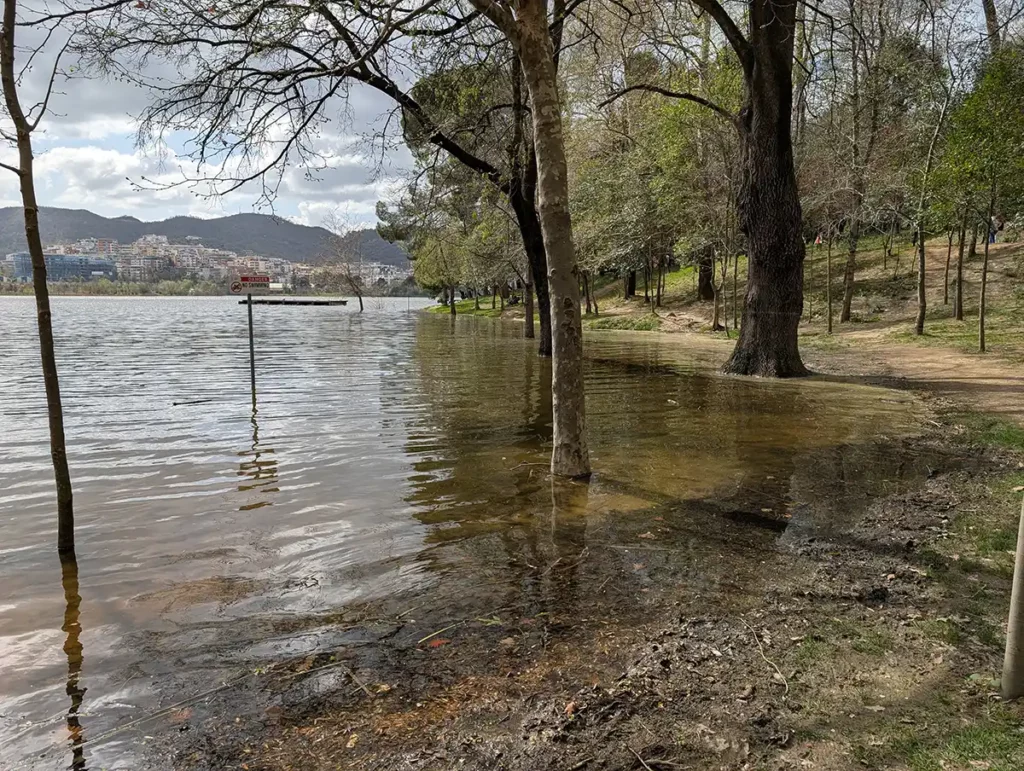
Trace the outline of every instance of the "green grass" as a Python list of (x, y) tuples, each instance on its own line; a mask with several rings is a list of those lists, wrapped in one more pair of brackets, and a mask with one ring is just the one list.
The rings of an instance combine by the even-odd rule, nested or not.
[(1009, 716), (1005, 715), (977, 725), (969, 726), (930, 742), (910, 731), (901, 732), (902, 736), (890, 746), (895, 754), (904, 758), (907, 765), (914, 771), (941, 771), (952, 768), (959, 769), (983, 768), (989, 771), (1017, 771), (1024, 766), (1024, 734)]
[(586, 328), (593, 330), (622, 330), (645, 331), (656, 331), (660, 326), (661, 322), (660, 318), (652, 314), (638, 317), (630, 316), (607, 316), (587, 317)]
[[(494, 309), (490, 309), (490, 298), (482, 298), (479, 311), (475, 307), (475, 303), (473, 299), (463, 300), (456, 302), (456, 309), (457, 315), (469, 315), (496, 318), (502, 316), (502, 311), (500, 305), (496, 305)], [(428, 308), (428, 312), (439, 314), (450, 314), (450, 307), (445, 305), (439, 305)]]
[(966, 427), (968, 438), (972, 443), (994, 448), (1011, 450), (1024, 453), (1024, 428), (1013, 423), (989, 415), (977, 413), (964, 413), (954, 416), (955, 422)]

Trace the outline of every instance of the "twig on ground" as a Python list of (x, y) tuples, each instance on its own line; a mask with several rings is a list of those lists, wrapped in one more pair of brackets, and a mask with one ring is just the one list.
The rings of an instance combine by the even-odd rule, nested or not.
[(741, 622), (748, 628), (756, 642), (762, 659), (772, 667), (778, 675), (785, 688), (785, 694), (788, 694), (789, 690), (788, 681), (782, 673), (780, 669), (775, 662), (767, 658), (760, 640), (755, 631), (745, 619), (740, 618)]
[(416, 644), (419, 645), (445, 632), (462, 625), (466, 621), (460, 621), (455, 623), (434, 632), (418, 640)]
[(640, 754), (635, 751), (632, 747), (626, 745), (632, 754), (639, 760), (645, 770), (649, 771), (653, 771), (650, 765), (642, 758)]
[(567, 769), (567, 771), (578, 771), (583, 768), (594, 759), (590, 756), (586, 757)]

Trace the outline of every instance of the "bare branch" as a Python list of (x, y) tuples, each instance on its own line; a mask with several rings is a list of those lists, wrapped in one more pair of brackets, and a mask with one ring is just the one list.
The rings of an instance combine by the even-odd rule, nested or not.
[(640, 91), (655, 93), (671, 98), (690, 101), (712, 110), (733, 124), (736, 124), (736, 116), (717, 104), (705, 98), (686, 92), (677, 92), (651, 84), (637, 84), (616, 92), (598, 104), (599, 109), (605, 107), (631, 92)]

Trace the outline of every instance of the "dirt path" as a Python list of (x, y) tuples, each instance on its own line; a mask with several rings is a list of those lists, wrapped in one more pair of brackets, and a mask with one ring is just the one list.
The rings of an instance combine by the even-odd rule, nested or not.
[(969, 408), (1024, 426), (1024, 368), (1019, 364), (990, 355), (973, 355), (942, 347), (924, 347), (896, 342), (886, 338), (883, 330), (862, 330), (840, 334), (836, 339), (849, 347), (834, 351), (813, 351), (806, 357), (817, 371), (885, 378), (899, 378), (907, 386), (951, 398)]

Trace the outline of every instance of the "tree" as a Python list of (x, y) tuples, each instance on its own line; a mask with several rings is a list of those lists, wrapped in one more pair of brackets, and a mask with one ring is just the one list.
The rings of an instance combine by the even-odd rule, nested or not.
[(2, 137), (16, 146), (17, 164), (0, 163), (0, 167), (15, 174), (19, 180), (24, 216), (25, 234), (31, 259), (41, 357), (48, 416), (51, 457), (56, 482), (58, 523), (57, 546), (61, 558), (73, 560), (75, 554), (73, 496), (66, 449), (63, 411), (55, 352), (45, 261), (39, 226), (39, 208), (35, 190), (32, 136), (47, 111), (54, 84), (60, 72), (60, 60), (68, 45), (61, 48), (54, 61), (45, 93), (32, 112), (23, 109), (19, 87), (20, 75), (16, 68), (16, 32), (19, 26), (17, 0), (4, 0), (2, 29), (0, 33), (0, 77), (8, 115), (13, 125), (13, 136), (5, 130)]
[(328, 251), (322, 256), (339, 274), (342, 285), (357, 298), (360, 314), (364, 309), (363, 297), (364, 291), (362, 269), (362, 256), (358, 241), (344, 238), (355, 228), (351, 222), (336, 209), (328, 214), (321, 225), (333, 235), (328, 244)]

